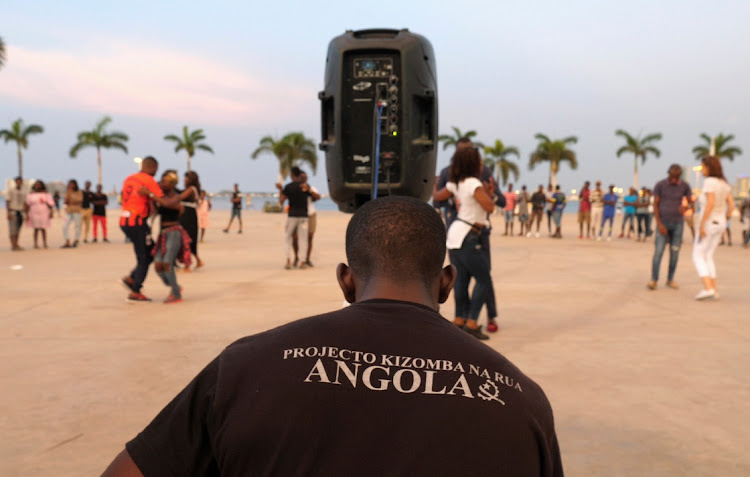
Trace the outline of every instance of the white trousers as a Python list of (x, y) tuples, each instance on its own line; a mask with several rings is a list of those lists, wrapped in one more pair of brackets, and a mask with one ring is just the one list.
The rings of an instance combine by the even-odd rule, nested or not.
[(705, 226), (707, 236), (701, 239), (698, 230), (696, 230), (695, 240), (693, 248), (692, 257), (698, 276), (702, 278), (705, 277), (716, 278), (716, 271), (713, 256), (720, 242), (722, 234), (726, 227), (726, 220), (715, 221), (709, 220)]
[(296, 231), (298, 238), (298, 256), (301, 262), (306, 261), (308, 240), (308, 217), (288, 217), (286, 223), (285, 229), (286, 251), (287, 259), (292, 260), (294, 256), (293, 245), (293, 239), (295, 231)]

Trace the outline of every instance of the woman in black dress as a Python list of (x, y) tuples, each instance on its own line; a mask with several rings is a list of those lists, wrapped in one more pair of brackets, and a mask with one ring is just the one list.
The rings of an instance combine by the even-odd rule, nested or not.
[[(180, 216), (180, 224), (188, 234), (191, 239), (190, 247), (192, 253), (196, 258), (196, 269), (203, 266), (203, 261), (199, 258), (197, 249), (198, 241), (198, 226), (197, 209), (200, 199), (200, 183), (198, 174), (193, 171), (187, 171), (184, 177), (184, 184), (185, 188), (180, 194), (181, 203), (184, 207), (184, 211)], [(190, 268), (187, 265), (182, 271), (189, 272)]]

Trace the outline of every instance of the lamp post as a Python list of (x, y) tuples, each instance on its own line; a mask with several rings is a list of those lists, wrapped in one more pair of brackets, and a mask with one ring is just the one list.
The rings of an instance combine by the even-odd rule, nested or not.
[(143, 160), (141, 157), (135, 157), (133, 160), (136, 165), (138, 171), (141, 171), (141, 164)]

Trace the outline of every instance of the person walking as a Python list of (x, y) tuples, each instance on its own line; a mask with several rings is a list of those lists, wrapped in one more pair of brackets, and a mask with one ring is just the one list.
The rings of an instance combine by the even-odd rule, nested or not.
[(198, 214), (198, 226), (200, 230), (200, 242), (204, 243), (205, 234), (210, 225), (210, 221), (209, 217), (212, 206), (210, 198), (205, 190), (201, 190), (200, 195), (200, 199), (197, 212)]
[(136, 260), (136, 267), (120, 281), (131, 291), (126, 299), (130, 302), (150, 302), (149, 298), (142, 294), (141, 290), (153, 258), (152, 253), (154, 245), (148, 220), (151, 213), (152, 201), (164, 207), (173, 207), (179, 204), (179, 196), (164, 198), (164, 194), (158, 183), (154, 180), (154, 176), (158, 169), (158, 161), (150, 155), (141, 162), (141, 171), (126, 177), (122, 187), (122, 210), (120, 218), (120, 228), (132, 244)]
[[(667, 178), (658, 182), (653, 190), (654, 204), (654, 215), (656, 226), (655, 248), (652, 263), (651, 279), (646, 286), (653, 291), (657, 288), (661, 261), (665, 249), (668, 244), (670, 254), (668, 271), (667, 286), (674, 289), (679, 288), (674, 278), (682, 242), (684, 223), (683, 211), (692, 206), (690, 186), (681, 179), (682, 167), (676, 163), (669, 166)], [(686, 205), (683, 205), (683, 198), (687, 198)]]
[[(468, 333), (481, 340), (489, 339), (489, 335), (484, 334), (477, 322), (480, 313), (492, 288), (492, 283), (488, 255), (483, 252), (481, 241), (482, 229), (490, 226), (486, 215), (493, 211), (495, 206), (492, 196), (495, 186), (491, 183), (483, 183), (480, 179), (482, 171), (482, 162), (478, 151), (472, 147), (456, 150), (452, 160), (450, 178), (444, 189), (437, 190), (437, 184), (433, 192), (433, 201), (443, 201), (452, 196), (459, 205), (457, 218), (448, 229), (446, 243), (451, 263), (457, 270), (457, 278), (454, 286), (455, 308), (455, 316), (454, 323)], [(472, 276), (476, 281), (471, 297), (469, 293), (469, 286)]]
[(27, 225), (33, 229), (34, 233), (33, 237), (35, 249), (39, 249), (38, 240), (38, 235), (41, 235), (44, 249), (48, 249), (47, 240), (47, 230), (50, 226), (54, 208), (54, 201), (51, 195), (47, 191), (45, 184), (41, 181), (37, 180), (32, 187), (32, 192), (27, 195), (26, 200), (26, 207)]
[[(191, 252), (196, 258), (196, 269), (203, 267), (204, 263), (200, 258), (198, 254), (198, 221), (197, 208), (199, 204), (201, 187), (199, 177), (195, 171), (192, 170), (185, 173), (184, 178), (184, 185), (185, 189), (178, 193), (184, 210), (179, 217), (180, 224), (187, 233), (191, 240), (190, 245)], [(182, 271), (187, 272), (191, 271), (189, 265), (186, 264)]]
[(177, 281), (175, 270), (175, 263), (178, 259), (184, 263), (185, 269), (189, 269), (192, 252), (190, 246), (191, 238), (180, 222), (180, 215), (190, 207), (184, 207), (184, 202), (175, 188), (178, 182), (178, 176), (176, 170), (166, 170), (162, 175), (160, 186), (164, 195), (164, 200), (169, 201), (168, 205), (159, 205), (157, 212), (160, 218), (160, 232), (152, 252), (155, 270), (166, 286), (170, 287), (170, 293), (163, 303), (170, 304), (182, 302), (182, 289)]
[(702, 159), (702, 171), (704, 178), (702, 192), (698, 199), (700, 214), (698, 218), (698, 233), (694, 243), (692, 256), (695, 267), (704, 288), (695, 296), (695, 300), (718, 299), (717, 274), (713, 257), (723, 233), (726, 228), (726, 224), (734, 209), (734, 203), (731, 192), (731, 188), (724, 177), (721, 164), (717, 156), (707, 156)]
[(597, 236), (597, 230), (601, 228), (601, 225), (603, 216), (604, 202), (603, 203), (604, 192), (601, 187), (601, 181), (597, 181), (594, 190), (590, 191), (591, 215), (591, 236), (593, 237)]
[(55, 191), (53, 195), (54, 206), (57, 216), (60, 217), (60, 203), (61, 197), (58, 190), (55, 190)]
[[(313, 186), (308, 184), (308, 178), (306, 172), (301, 172), (301, 183), (309, 185), (308, 206), (308, 216), (307, 253), (305, 259), (305, 263), (308, 267), (312, 267), (313, 265), (310, 259), (312, 251), (313, 240), (317, 227), (317, 216), (314, 202), (320, 199), (320, 195), (317, 189)], [(296, 267), (298, 260), (299, 238), (296, 234), (294, 239), (295, 265)]]
[(92, 202), (93, 206), (93, 212), (92, 217), (93, 221), (92, 228), (93, 236), (92, 243), (98, 243), (98, 228), (100, 227), (102, 231), (102, 241), (109, 244), (108, 235), (106, 209), (108, 203), (108, 199), (107, 195), (103, 193), (101, 184), (97, 184), (96, 191), (93, 196)]
[[(308, 233), (309, 220), (308, 213), (308, 197), (310, 194), (310, 188), (308, 184), (302, 183), (301, 170), (296, 166), (291, 169), (291, 175), (292, 181), (285, 186), (280, 193), (279, 198), (279, 202), (282, 206), (287, 199), (289, 200), (289, 209), (285, 229), (286, 255), (286, 260), (285, 269), (292, 269), (292, 259), (294, 252), (293, 244), (295, 232), (298, 238), (299, 256), (306, 257), (307, 249), (307, 240), (304, 240)], [(305, 270), (308, 266), (306, 262), (302, 262), (298, 268)]]
[[(72, 179), (68, 182), (67, 190), (64, 199), (66, 217), (66, 221), (63, 227), (63, 235), (66, 243), (61, 248), (74, 248), (78, 245), (81, 233), (82, 209), (82, 205), (84, 198), (83, 191), (80, 190), (76, 180)], [(74, 233), (73, 240), (71, 243), (70, 230), (70, 225), (74, 225)]]
[(637, 226), (638, 234), (637, 241), (645, 241), (650, 234), (649, 212), (650, 192), (647, 187), (643, 187), (638, 196), (636, 202), (636, 215), (638, 227)]
[(228, 233), (234, 219), (237, 218), (239, 225), (238, 235), (242, 233), (242, 228), (243, 228), (241, 215), (242, 209), (242, 195), (239, 190), (238, 184), (235, 183), (233, 192), (230, 201), (232, 204), (231, 214), (229, 222), (227, 226), (223, 231), (224, 233)]
[(586, 225), (586, 238), (591, 240), (591, 209), (592, 205), (591, 200), (590, 182), (586, 180), (579, 194), (579, 209), (578, 213), (579, 235), (579, 239), (583, 239), (583, 232), (584, 222)]
[(94, 194), (91, 190), (91, 181), (86, 180), (84, 184), (84, 188), (82, 192), (83, 200), (81, 204), (81, 222), (83, 241), (84, 243), (88, 243), (88, 237), (92, 222), (93, 212), (92, 203)]
[(23, 189), (23, 179), (19, 176), (14, 179), (15, 187), (10, 189), (6, 196), (6, 209), (9, 228), (9, 235), (12, 251), (22, 251), (23, 249), (19, 244), (20, 231), (25, 220), (24, 216), (26, 204), (26, 193)]
[(561, 232), (562, 216), (566, 203), (566, 199), (564, 193), (562, 193), (559, 185), (556, 185), (555, 191), (550, 200), (552, 204), (552, 217), (556, 227), (556, 232), (551, 236), (554, 238), (562, 238)]
[(607, 241), (611, 240), (613, 228), (613, 223), (616, 211), (616, 205), (618, 201), (618, 197), (614, 190), (614, 185), (610, 185), (608, 193), (604, 195), (602, 201), (604, 205), (603, 210), (601, 223), (598, 238), (597, 240), (601, 240), (603, 234), (605, 223), (609, 222), (609, 232)]
[(743, 225), (743, 247), (747, 247), (750, 242), (750, 195), (743, 200), (740, 208), (740, 212), (741, 222)]

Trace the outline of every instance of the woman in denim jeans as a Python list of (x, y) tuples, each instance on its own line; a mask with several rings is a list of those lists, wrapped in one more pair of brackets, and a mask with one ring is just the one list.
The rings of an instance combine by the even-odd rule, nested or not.
[[(454, 286), (455, 314), (454, 323), (473, 336), (482, 340), (489, 339), (488, 335), (484, 334), (477, 322), (481, 310), (486, 301), (491, 285), (490, 266), (487, 255), (482, 250), (480, 235), (483, 228), (488, 226), (487, 213), (494, 210), (492, 195), (495, 187), (492, 182), (484, 184), (480, 181), (482, 169), (482, 162), (478, 151), (474, 148), (458, 149), (452, 158), (449, 181), (444, 189), (433, 191), (433, 198), (438, 201), (444, 201), (452, 196), (455, 200), (458, 212), (457, 218), (448, 229), (446, 242), (451, 263), (457, 270), (457, 278)], [(476, 282), (472, 296), (468, 291), (472, 276)]]
[[(161, 230), (153, 250), (155, 270), (165, 284), (172, 289), (165, 303), (177, 303), (182, 301), (181, 288), (177, 282), (174, 265), (176, 260), (180, 259), (189, 268), (191, 257), (190, 238), (185, 230), (179, 223), (179, 218), (183, 208), (182, 204), (177, 203), (172, 207), (159, 206), (157, 210), (160, 217), (160, 224)], [(175, 170), (166, 170), (162, 176), (160, 184), (166, 198), (171, 198), (177, 195), (175, 187), (179, 179)]]

